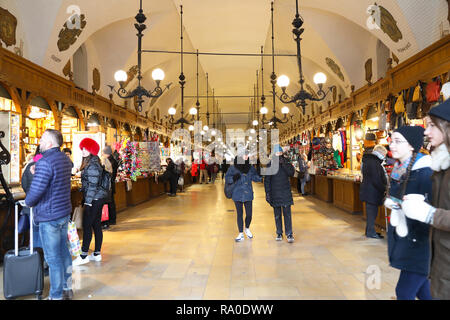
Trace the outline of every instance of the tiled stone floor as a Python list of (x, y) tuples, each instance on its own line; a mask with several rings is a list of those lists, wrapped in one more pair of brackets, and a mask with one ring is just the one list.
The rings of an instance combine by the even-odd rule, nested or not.
[[(395, 295), (395, 285), (400, 272), (388, 266), (386, 247), (386, 240), (368, 240), (364, 236), (365, 223), (361, 215), (352, 215), (310, 196), (305, 198), (294, 194), (295, 204), (292, 211), (295, 242), (291, 244), (284, 241), (276, 243), (273, 211), (265, 201), (263, 184), (254, 184), (255, 196), (251, 229), (255, 237), (236, 244), (233, 239), (237, 235), (236, 216), (233, 202), (224, 197), (222, 180), (217, 180), (215, 185), (194, 185), (174, 198), (163, 196), (127, 210), (118, 214), (118, 224), (105, 233), (102, 251), (103, 262), (94, 262), (74, 268), (73, 286), (76, 299), (297, 299), (392, 299)], [(368, 270), (369, 265), (380, 271), (380, 288), (368, 288), (373, 271)], [(46, 291), (44, 296), (48, 295), (48, 278), (46, 278)], [(0, 283), (4, 277), (0, 273)]]

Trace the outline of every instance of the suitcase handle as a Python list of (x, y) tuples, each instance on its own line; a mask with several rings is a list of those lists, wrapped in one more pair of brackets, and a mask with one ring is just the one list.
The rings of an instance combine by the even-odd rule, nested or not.
[[(18, 207), (19, 203), (22, 207), (27, 207), (24, 200), (20, 200), (15, 203), (15, 256), (19, 256), (18, 237)], [(34, 254), (33, 253), (33, 209), (34, 208), (30, 207), (30, 214), (29, 218), (30, 230), (30, 255)]]

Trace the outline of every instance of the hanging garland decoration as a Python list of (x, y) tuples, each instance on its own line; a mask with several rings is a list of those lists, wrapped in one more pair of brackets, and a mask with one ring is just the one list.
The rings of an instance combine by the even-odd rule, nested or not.
[(137, 142), (132, 142), (128, 139), (125, 139), (115, 145), (116, 151), (118, 147), (121, 161), (118, 172), (119, 177), (120, 181), (124, 181), (129, 180), (136, 181), (138, 176), (141, 176), (142, 174), (141, 170), (142, 166), (141, 160), (139, 156), (139, 150)]

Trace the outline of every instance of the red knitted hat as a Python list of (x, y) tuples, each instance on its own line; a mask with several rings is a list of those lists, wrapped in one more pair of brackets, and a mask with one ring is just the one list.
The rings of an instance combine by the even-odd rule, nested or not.
[(80, 143), (79, 147), (80, 147), (81, 151), (84, 148), (92, 154), (96, 156), (97, 156), (100, 149), (100, 147), (98, 143), (94, 140), (90, 138), (84, 138)]

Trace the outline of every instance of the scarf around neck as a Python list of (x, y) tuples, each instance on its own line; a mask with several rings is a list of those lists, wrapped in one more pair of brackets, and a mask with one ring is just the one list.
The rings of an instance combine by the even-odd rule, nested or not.
[(432, 159), (432, 163), (431, 167), (433, 171), (442, 171), (447, 170), (450, 166), (450, 154), (445, 144), (446, 143), (443, 143), (435, 149), (431, 154)]
[(402, 163), (400, 161), (396, 161), (394, 165), (393, 169), (391, 173), (391, 178), (397, 181), (400, 181), (403, 175), (406, 173), (407, 169), (412, 157), (411, 157)]

